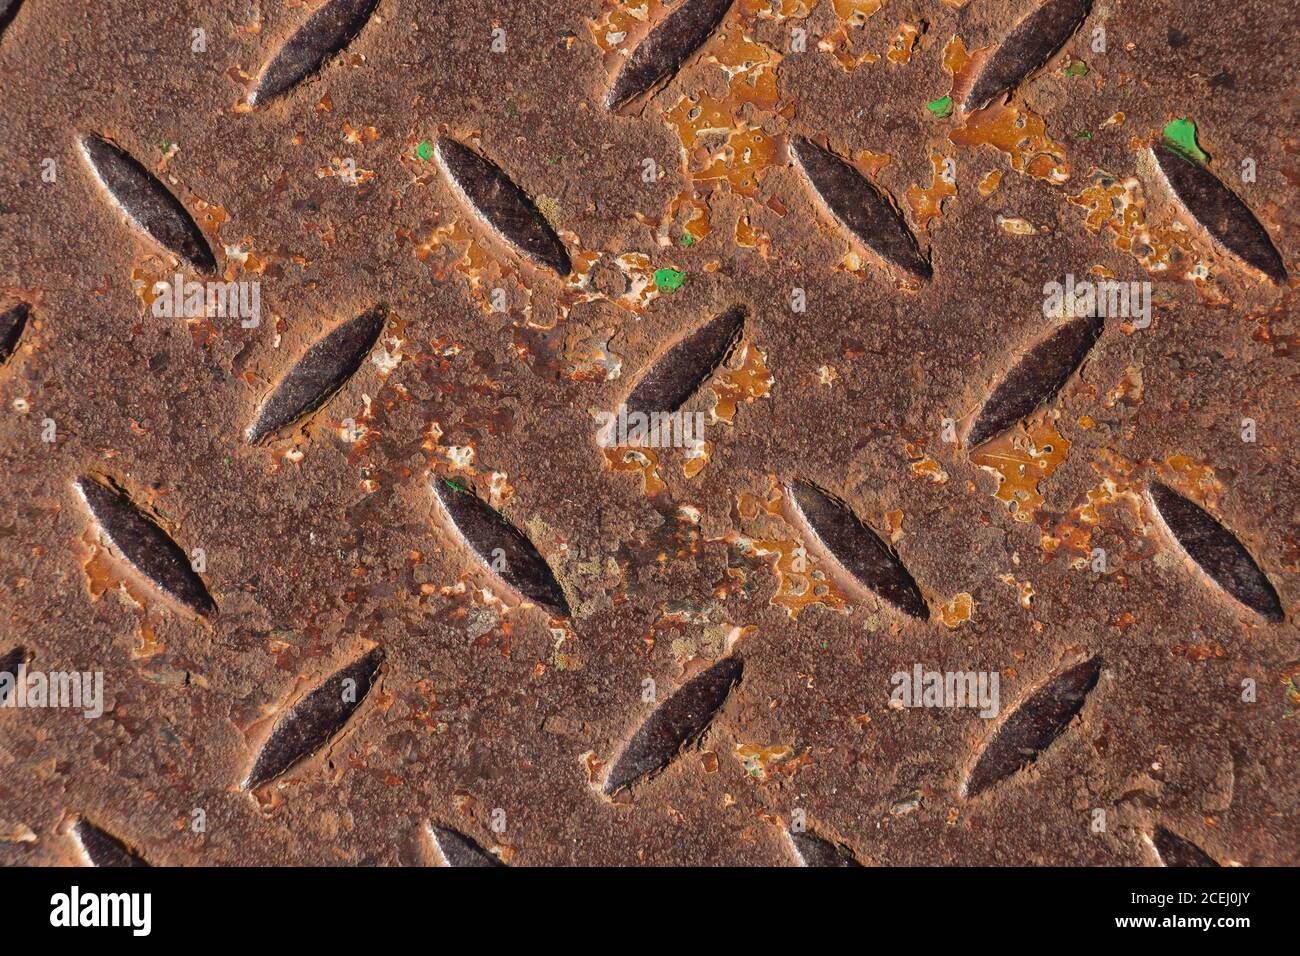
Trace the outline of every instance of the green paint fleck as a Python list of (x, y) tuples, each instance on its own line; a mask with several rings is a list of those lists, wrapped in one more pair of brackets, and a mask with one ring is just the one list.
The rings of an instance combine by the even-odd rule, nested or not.
[(432, 155), (432, 146), (428, 140), (420, 142), (416, 151), (418, 156), (421, 160), (428, 161)]
[(1074, 60), (1064, 70), (1065, 75), (1072, 77), (1084, 77), (1088, 75), (1089, 71), (1087, 64), (1080, 60)]
[(228, 465), (229, 465), (231, 460), (230, 456), (224, 456), (223, 460), (223, 464)]
[(1163, 134), (1164, 144), (1188, 159), (1199, 164), (1203, 164), (1210, 158), (1200, 147), (1197, 141), (1197, 131), (1195, 122), (1189, 119), (1178, 118), (1169, 122), (1164, 129)]
[(681, 245), (685, 247), (690, 247), (694, 245), (696, 241), (694, 237), (688, 232), (682, 234)]
[(655, 271), (653, 277), (658, 291), (669, 291), (678, 289), (686, 282), (687, 274), (671, 268), (663, 268)]
[(926, 109), (937, 118), (946, 118), (952, 113), (952, 99), (950, 95), (946, 95), (930, 102), (926, 104)]
[(467, 489), (456, 483), (450, 480), (444, 479), (444, 483), (450, 487), (462, 492), (466, 491)]
[(1093, 135), (1091, 131), (1084, 130), (1075, 133), (1075, 138), (1083, 140), (1093, 140)]

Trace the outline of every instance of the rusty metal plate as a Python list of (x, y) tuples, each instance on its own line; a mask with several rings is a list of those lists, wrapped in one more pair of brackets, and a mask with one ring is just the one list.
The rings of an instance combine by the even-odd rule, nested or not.
[(23, 0), (0, 5), (0, 497), (0, 863), (542, 865), (1297, 864), (1300, 829), (1294, 757), (1300, 741), (1300, 432), (1295, 270), (1300, 231), (1294, 5), (1164, 0), (659, 0), (505, 3), (488, 0), (229, 0), (156, 4)]

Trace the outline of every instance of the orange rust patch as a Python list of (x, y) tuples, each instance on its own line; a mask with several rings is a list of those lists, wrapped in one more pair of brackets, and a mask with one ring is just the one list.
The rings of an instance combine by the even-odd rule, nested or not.
[[(849, 602), (814, 556), (808, 553), (800, 540), (793, 538), (779, 538), (772, 535), (749, 536), (731, 532), (723, 539), (742, 555), (767, 561), (776, 577), (779, 585), (769, 603), (785, 609), (792, 620), (805, 608), (813, 604), (821, 604), (831, 610), (846, 611)], [(779, 485), (773, 480), (767, 499), (743, 492), (737, 499), (739, 515), (748, 524), (757, 525), (760, 532), (775, 530), (777, 526), (788, 528), (782, 507), (783, 496)]]
[(1049, 558), (1058, 551), (1076, 556), (1071, 566), (1078, 567), (1086, 565), (1091, 553), (1091, 540), (1094, 529), (1103, 523), (1106, 512), (1118, 503), (1126, 502), (1134, 514), (1141, 516), (1142, 501), (1140, 490), (1129, 478), (1135, 466), (1114, 455), (1102, 451), (1100, 460), (1091, 466), (1102, 474), (1102, 480), (1085, 494), (1084, 500), (1049, 528), (1044, 526), (1041, 536), (1041, 547)]
[(92, 530), (88, 530), (82, 540), (88, 552), (82, 564), (87, 580), (88, 592), (93, 600), (97, 600), (110, 591), (121, 588), (119, 596), (122, 602), (144, 610), (149, 605), (148, 596), (143, 588), (121, 565), (114, 555), (100, 543), (98, 535)]
[(904, 532), (902, 528), (903, 513), (900, 509), (884, 513), (884, 529), (888, 538), (891, 543), (896, 543), (904, 536)]
[(110, 592), (115, 592), (119, 602), (139, 613), (139, 644), (129, 649), (132, 659), (141, 660), (156, 656), (166, 651), (166, 644), (158, 638), (148, 618), (151, 596), (132, 570), (128, 567), (102, 543), (96, 531), (91, 526), (80, 539), (83, 550), (82, 568), (85, 574), (88, 593), (96, 601)]
[(457, 273), (467, 281), (470, 294), (484, 314), (519, 318), (530, 328), (548, 329), (565, 320), (576, 304), (603, 300), (634, 314), (640, 314), (649, 302), (658, 297), (649, 256), (640, 252), (626, 253), (610, 260), (624, 276), (624, 292), (609, 296), (592, 287), (592, 271), (602, 254), (583, 248), (576, 235), (567, 230), (558, 230), (571, 258), (573, 269), (559, 293), (548, 304), (552, 310), (542, 314), (534, 305), (534, 286), (538, 280), (531, 269), (518, 264), (513, 253), (498, 252), (494, 247), (495, 240), (486, 240), (474, 233), (464, 220), (455, 220), (433, 227), (425, 239), (399, 228), (394, 238), (411, 243), (415, 257), (429, 267), (435, 280), (445, 281)]
[(990, 196), (996, 190), (1000, 184), (1003, 174), (1002, 170), (994, 169), (982, 178), (977, 187), (977, 189), (981, 196), (986, 197)]
[(683, 464), (683, 475), (689, 479), (699, 474), (711, 459), (714, 446), (711, 442), (701, 439), (696, 439), (691, 447), (686, 450), (686, 459)]
[(1292, 717), (1300, 716), (1300, 661), (1287, 665), (1287, 670), (1280, 675), (1279, 680), (1285, 690), (1290, 710), (1287, 716)]
[(771, 236), (765, 232), (753, 226), (749, 216), (743, 215), (737, 218), (735, 229), (735, 242), (738, 247), (745, 248), (755, 248), (764, 259), (770, 258)]
[[(756, 346), (748, 343), (742, 346), (736, 367), (725, 367), (716, 374), (708, 386), (713, 394), (713, 403), (708, 413), (710, 423), (733, 424), (737, 409), (742, 402), (747, 404), (769, 395), (773, 379), (766, 366), (766, 354)], [(703, 439), (695, 439), (685, 452), (686, 459), (683, 465), (683, 474), (688, 479), (697, 476), (712, 458), (714, 443)]]
[(136, 660), (147, 659), (162, 653), (166, 650), (166, 644), (158, 638), (153, 626), (146, 620), (140, 620), (140, 645), (131, 649), (131, 657)]
[(950, 629), (955, 629), (972, 618), (974, 609), (974, 602), (972, 597), (969, 593), (963, 592), (954, 596), (952, 600), (943, 605), (940, 612), (941, 621)]
[(759, 539), (736, 536), (733, 542), (741, 553), (764, 559), (777, 556), (771, 566), (778, 580), (778, 588), (769, 603), (785, 608), (791, 619), (797, 618), (800, 611), (812, 604), (821, 604), (832, 610), (845, 610), (849, 602), (822, 568), (808, 566), (812, 560), (799, 540), (791, 539)]
[[(801, 4), (784, 3), (780, 10), (745, 2), (734, 7), (702, 51), (700, 63), (720, 69), (726, 79), (726, 94), (717, 97), (703, 87), (683, 96), (660, 114), (679, 142), (683, 174), (691, 186), (673, 200), (663, 221), (657, 224), (661, 243), (667, 235), (687, 233), (697, 242), (710, 232), (708, 196), (715, 188), (727, 188), (743, 197), (753, 197), (766, 170), (784, 162), (784, 139), (764, 130), (764, 113), (793, 117), (793, 106), (782, 103), (777, 86), (777, 66), (783, 57), (777, 49), (754, 39), (750, 29), (756, 19), (782, 19), (807, 15)], [(653, 224), (647, 217), (638, 216), (641, 221)]]
[(209, 203), (201, 198), (194, 197), (193, 207), (197, 213), (195, 217), (196, 224), (215, 245), (219, 245), (218, 233), (220, 228), (228, 219), (228, 212), (222, 205)]
[(589, 785), (599, 786), (603, 776), (605, 764), (594, 751), (588, 751), (578, 756), (581, 764), (587, 773)]
[(853, 26), (860, 27), (882, 7), (884, 0), (831, 0), (834, 13), (843, 23)]
[(615, 472), (628, 473), (639, 473), (643, 480), (643, 489), (646, 495), (653, 496), (665, 490), (667, 486), (658, 473), (658, 459), (653, 450), (645, 449), (619, 447), (602, 449), (606, 466)]
[(1084, 224), (1093, 233), (1110, 232), (1114, 247), (1129, 254), (1151, 273), (1167, 272), (1177, 258), (1189, 263), (1195, 259), (1187, 230), (1173, 227), (1149, 227), (1147, 223), (1147, 202), (1138, 179), (1132, 176), (1122, 181), (1105, 170), (1093, 166), (1088, 175), (1089, 184), (1076, 195), (1066, 196), (1069, 202), (1084, 209)]
[(1004, 153), (1015, 171), (1055, 184), (1061, 184), (1068, 180), (1070, 172), (1063, 145), (1047, 136), (1045, 119), (1027, 110), (1007, 105), (992, 105), (967, 116), (965, 123), (950, 133), (948, 138), (956, 145), (969, 147), (990, 146)]
[(910, 442), (906, 446), (906, 453), (911, 463), (911, 470), (914, 475), (927, 478), (937, 484), (943, 484), (948, 481), (949, 476), (936, 460), (927, 454), (918, 446)]
[(1198, 462), (1183, 454), (1170, 455), (1163, 463), (1156, 463), (1156, 469), (1164, 480), (1195, 500), (1213, 506), (1225, 491), (1224, 485), (1217, 477), (1213, 468), (1203, 463)]
[(338, 178), (349, 186), (359, 187), (375, 179), (376, 175), (374, 170), (360, 167), (350, 162), (345, 158), (335, 156), (331, 158), (328, 165), (319, 167), (315, 170), (317, 178)]
[(1027, 609), (1031, 608), (1036, 592), (1029, 580), (1018, 581), (1012, 573), (999, 575), (998, 580), (1017, 590), (1018, 594), (1018, 602), (1020, 606)]
[[(460, 447), (442, 445), (441, 440), (444, 431), (438, 421), (430, 423), (421, 446), (428, 456), (428, 462), (421, 474), (421, 480), (426, 481), (436, 473), (456, 473), (455, 481), (461, 484), (465, 483), (462, 475), (470, 477), (477, 488), (486, 491), (489, 504), (498, 510), (514, 496), (515, 490), (509, 481), (508, 473), (480, 468), (476, 462), (477, 454), (472, 444)], [(359, 424), (369, 426), (372, 416), (368, 413), (359, 420)], [(364, 449), (357, 449), (352, 457), (357, 458)], [(375, 432), (367, 427), (366, 439)]]
[(723, 369), (708, 386), (715, 394), (714, 406), (709, 413), (711, 423), (722, 422), (732, 425), (738, 405), (768, 396), (774, 380), (766, 365), (766, 354), (756, 346), (745, 344), (742, 348), (737, 367)]
[(905, 64), (909, 62), (920, 36), (920, 30), (915, 26), (905, 22), (899, 24), (899, 31), (891, 41), (886, 56), (892, 62), (898, 64)]
[[(713, 394), (713, 402), (708, 414), (710, 423), (732, 425), (739, 405), (769, 396), (773, 378), (766, 365), (766, 354), (755, 345), (746, 342), (738, 351), (733, 367), (724, 367), (715, 374), (707, 386)], [(645, 493), (652, 496), (664, 490), (666, 486), (658, 471), (659, 456), (654, 449), (638, 447), (602, 448), (606, 466), (618, 472), (640, 472), (643, 476)], [(689, 479), (699, 474), (711, 459), (715, 443), (697, 437), (685, 450), (685, 459), (682, 465), (683, 475)]]
[(769, 766), (786, 760), (794, 754), (793, 747), (786, 745), (763, 746), (756, 744), (738, 744), (735, 751), (737, 757), (744, 767), (747, 774), (752, 778), (765, 781), (768, 776)]
[(852, 164), (866, 177), (874, 180), (881, 171), (892, 162), (892, 156), (885, 153), (875, 153), (869, 150), (860, 150)]
[(946, 164), (948, 159), (936, 152), (930, 154), (933, 174), (930, 187), (913, 186), (906, 191), (906, 198), (913, 211), (916, 226), (919, 230), (928, 231), (931, 220), (941, 218), (943, 202), (957, 193), (957, 185), (949, 177)]
[(1176, 656), (1182, 657), (1194, 663), (1200, 663), (1212, 658), (1219, 659), (1227, 658), (1228, 654), (1222, 646), (1217, 643), (1213, 645), (1200, 644), (1179, 644), (1172, 647), (1171, 652)]
[[(1055, 184), (1061, 184), (1068, 180), (1070, 172), (1063, 145), (1047, 137), (1045, 119), (1025, 108), (995, 103), (965, 116), (963, 124), (949, 133), (949, 138), (955, 145), (971, 147), (989, 146), (1005, 154), (1013, 170)], [(950, 95), (958, 102), (967, 90), (986, 53), (981, 51), (973, 55), (968, 53), (961, 38), (954, 36), (945, 49), (943, 66), (953, 77)]]
[(598, 48), (607, 53), (631, 51), (648, 32), (652, 23), (656, 22), (665, 9), (660, 0), (645, 0), (639, 3), (627, 3), (616, 0), (607, 0), (598, 18), (587, 23)]
[(817, 47), (819, 51), (831, 54), (842, 69), (849, 73), (858, 66), (879, 61), (880, 56), (870, 52), (859, 54), (854, 53), (850, 29), (859, 29), (882, 7), (884, 0), (831, 0), (832, 7), (838, 22), (835, 28), (818, 41)]
[(166, 274), (167, 270), (165, 264), (155, 256), (149, 256), (138, 265), (131, 268), (130, 277), (135, 294), (140, 300), (145, 311), (149, 310), (158, 297), (155, 287), (160, 282), (169, 282), (171, 277)]
[(380, 138), (379, 130), (375, 126), (355, 127), (345, 121), (342, 127), (344, 141), (350, 144), (357, 144), (374, 142)]
[(1051, 475), (1065, 461), (1070, 444), (1043, 415), (1030, 421), (1025, 428), (1014, 428), (984, 444), (971, 455), (972, 462), (998, 476), (998, 486), (993, 496), (1004, 502), (1016, 521), (1029, 521), (1045, 500), (1039, 490), (1039, 483)]
[(780, 21), (792, 18), (800, 19), (807, 17), (810, 12), (810, 5), (817, 0), (739, 0), (737, 5), (746, 16), (764, 20)]

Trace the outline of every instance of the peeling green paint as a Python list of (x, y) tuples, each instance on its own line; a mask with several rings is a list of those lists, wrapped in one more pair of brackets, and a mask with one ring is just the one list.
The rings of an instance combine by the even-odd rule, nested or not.
[(687, 277), (686, 273), (670, 268), (662, 268), (655, 271), (653, 276), (656, 287), (659, 291), (669, 291), (679, 289), (685, 282)]
[(926, 108), (930, 113), (939, 118), (945, 118), (952, 114), (952, 99), (949, 94), (926, 104)]
[(1064, 70), (1065, 75), (1072, 77), (1084, 77), (1088, 75), (1089, 71), (1087, 64), (1080, 60), (1073, 60)]
[(428, 161), (432, 155), (432, 147), (430, 142), (426, 140), (421, 142), (417, 147), (416, 153), (421, 160)]
[(1179, 118), (1171, 121), (1165, 126), (1163, 133), (1163, 140), (1165, 145), (1192, 161), (1204, 165), (1210, 157), (1202, 150), (1197, 141), (1197, 130), (1195, 122), (1189, 119)]

